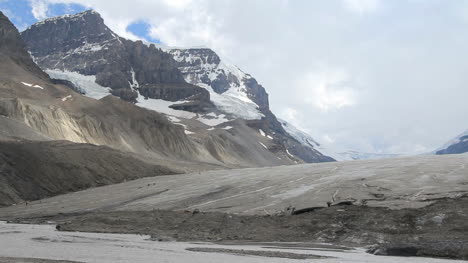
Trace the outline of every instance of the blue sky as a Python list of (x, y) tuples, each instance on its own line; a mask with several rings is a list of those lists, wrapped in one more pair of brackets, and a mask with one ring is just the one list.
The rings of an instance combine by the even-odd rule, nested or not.
[(150, 25), (146, 22), (142, 21), (137, 21), (132, 23), (127, 26), (127, 30), (136, 36), (142, 39), (144, 39), (154, 43), (161, 43), (160, 40), (149, 35), (148, 33), (150, 29)]
[[(20, 31), (39, 21), (33, 16), (31, 4), (28, 0), (5, 0), (0, 2), (0, 10), (5, 13)], [(47, 16), (50, 17), (81, 12), (87, 9), (86, 7), (78, 4), (68, 4), (58, 3), (49, 5), (49, 9), (47, 11)]]
[[(0, 0), (0, 10), (5, 13), (20, 31), (22, 31), (31, 25), (41, 20), (34, 17), (32, 10), (32, 2), (28, 0)], [(89, 9), (86, 6), (74, 3), (52, 3), (47, 6), (46, 17), (53, 17), (68, 14), (75, 14)], [(142, 20), (140, 21), (133, 22), (126, 27), (128, 31), (141, 39), (156, 43), (160, 43), (159, 39), (153, 37), (148, 34), (150, 25)]]

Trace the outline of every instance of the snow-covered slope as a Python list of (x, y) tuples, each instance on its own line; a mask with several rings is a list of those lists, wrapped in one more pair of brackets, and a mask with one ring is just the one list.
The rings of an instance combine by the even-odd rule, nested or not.
[(284, 120), (280, 119), (279, 120), (281, 124), (288, 134), (289, 134), (293, 137), (303, 145), (318, 151), (327, 156), (329, 156), (338, 161), (349, 160), (351, 160), (345, 158), (335, 151), (328, 149), (319, 143), (314, 139), (313, 140), (312, 136), (305, 132), (297, 128), (293, 125)]
[(194, 49), (167, 49), (167, 52), (173, 55), (174, 59), (179, 63), (179, 69), (187, 82), (207, 89), (210, 93), (210, 98), (217, 108), (235, 118), (240, 118), (248, 120), (260, 119), (265, 116), (259, 111), (259, 105), (252, 100), (254, 91), (249, 85), (253, 78), (248, 74), (245, 73), (236, 66), (224, 63), (212, 50), (205, 48), (196, 48)]
[(81, 93), (86, 96), (96, 99), (100, 99), (111, 94), (110, 88), (104, 87), (96, 83), (96, 76), (92, 75), (83, 75), (77, 72), (66, 71), (47, 69), (43, 71), (45, 71), (51, 78), (65, 80), (69, 81), (76, 86)]
[(437, 149), (434, 153), (439, 155), (444, 154), (456, 154), (468, 152), (468, 130), (466, 130), (466, 131), (457, 136), (453, 139), (449, 141), (441, 147)]

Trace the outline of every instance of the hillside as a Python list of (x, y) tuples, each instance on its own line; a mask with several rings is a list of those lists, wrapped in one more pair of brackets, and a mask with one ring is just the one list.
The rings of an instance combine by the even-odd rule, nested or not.
[[(38, 65), (53, 78), (72, 82), (75, 88), (86, 96), (98, 99), (112, 94), (141, 107), (150, 109), (166, 115), (170, 121), (184, 127), (187, 134), (206, 145), (217, 160), (228, 165), (259, 166), (311, 162), (334, 161), (329, 157), (325, 156), (315, 149), (307, 148), (285, 131), (269, 108), (268, 95), (263, 87), (252, 77), (235, 66), (224, 63), (215, 52), (209, 49), (159, 49), (153, 44), (146, 44), (141, 41), (126, 40), (111, 31), (97, 12), (90, 10), (81, 13), (48, 19), (33, 25), (20, 34)], [(247, 149), (240, 140), (229, 140), (229, 136), (223, 136), (224, 143), (212, 145), (212, 141), (218, 141), (219, 128), (230, 129), (229, 133), (244, 139), (257, 137), (263, 133), (268, 140), (260, 139), (248, 145), (257, 149)], [(250, 158), (244, 160), (235, 154), (242, 148), (243, 154), (251, 154)], [(238, 128), (234, 124), (250, 127), (250, 129)], [(259, 152), (262, 156), (261, 160), (256, 156)], [(228, 148), (226, 144), (234, 146)]]

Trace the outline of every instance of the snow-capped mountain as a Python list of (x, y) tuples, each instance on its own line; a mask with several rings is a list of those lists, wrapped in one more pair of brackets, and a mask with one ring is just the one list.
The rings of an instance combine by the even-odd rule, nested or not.
[(439, 155), (448, 154), (457, 154), (464, 153), (468, 152), (468, 130), (466, 130), (466, 131), (457, 136), (453, 139), (451, 140), (435, 151), (435, 154)]
[[(118, 36), (107, 27), (99, 14), (93, 11), (86, 11), (81, 13), (48, 19), (33, 25), (20, 34), (36, 63), (52, 77), (89, 97), (100, 99), (111, 94), (136, 105), (165, 114), (171, 122), (184, 127), (186, 134), (201, 141), (210, 141), (216, 129), (223, 129), (233, 134), (241, 130), (230, 123), (240, 120), (251, 130), (242, 130), (250, 134), (237, 137), (243, 139), (242, 144), (248, 143), (247, 137), (255, 138), (259, 135), (255, 151), (262, 151), (261, 155), (268, 155), (280, 163), (285, 163), (334, 161), (329, 157), (324, 155), (316, 149), (304, 145), (285, 131), (269, 108), (268, 95), (264, 88), (251, 76), (245, 73), (237, 67), (223, 62), (215, 52), (207, 48), (172, 49), (167, 47), (161, 49), (152, 44), (128, 40)], [(263, 137), (259, 130), (266, 134)]]
[(303, 145), (310, 148), (318, 151), (322, 153), (335, 159), (335, 160), (339, 161), (343, 160), (342, 156), (341, 156), (335, 152), (329, 149), (328, 149), (320, 144), (310, 135), (304, 131), (300, 130), (290, 123), (284, 120), (280, 119), (279, 120), (279, 121), (286, 132), (296, 139), (298, 141)]
[(256, 80), (235, 66), (224, 63), (215, 52), (207, 48), (192, 48), (190, 49), (168, 49), (167, 51), (174, 56), (174, 58), (178, 63), (178, 67), (187, 82), (207, 89), (210, 93), (210, 98), (217, 107), (219, 109), (235, 118), (240, 118), (248, 120), (260, 119), (265, 116), (260, 109), (268, 109), (268, 96), (264, 88), (259, 85)]

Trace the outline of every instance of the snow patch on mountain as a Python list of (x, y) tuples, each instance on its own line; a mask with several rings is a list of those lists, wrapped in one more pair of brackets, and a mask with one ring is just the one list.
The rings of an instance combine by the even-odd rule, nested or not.
[(298, 141), (303, 145), (310, 148), (314, 149), (318, 151), (324, 155), (329, 156), (338, 161), (349, 160), (338, 153), (323, 146), (316, 141), (307, 133), (297, 128), (293, 125), (284, 120), (280, 119), (278, 119), (285, 131)]
[(24, 82), (21, 82), (22, 84), (26, 86), (35, 88), (44, 89), (44, 88), (38, 85), (36, 85)]
[(194, 85), (204, 88), (209, 91), (210, 95), (210, 99), (220, 111), (224, 112), (230, 115), (235, 118), (241, 118), (247, 120), (251, 120), (260, 119), (264, 116), (258, 109), (258, 105), (254, 103), (247, 98), (237, 92), (233, 91), (228, 91), (222, 94), (216, 93), (209, 85), (202, 83), (198, 83)]
[(60, 100), (62, 100), (64, 102), (71, 99), (72, 97), (72, 95), (69, 95), (64, 97)]
[(60, 16), (48, 18), (42, 21), (40, 21), (34, 24), (27, 28), (27, 29), (31, 29), (29, 28), (42, 25), (49, 23), (56, 23), (61, 20), (66, 19), (70, 19), (71, 21), (75, 21), (80, 20), (78, 19), (84, 20), (84, 16), (87, 14), (98, 14), (93, 10), (88, 10), (75, 14), (68, 14)]
[(268, 150), (268, 147), (264, 144), (261, 142), (257, 142), (266, 149)]
[(209, 113), (198, 117), (197, 120), (209, 126), (216, 126), (223, 123), (230, 121), (229, 118), (228, 120), (224, 114), (217, 115), (214, 113)]
[(288, 122), (281, 119), (278, 119), (285, 131), (302, 144), (309, 147), (316, 149), (321, 146), (320, 145), (320, 144), (313, 139), (310, 135), (303, 131), (297, 128)]
[(195, 113), (189, 112), (188, 111), (176, 110), (169, 107), (174, 104), (184, 103), (188, 101), (181, 101), (175, 102), (167, 101), (159, 99), (145, 98), (141, 95), (139, 94), (138, 96), (136, 105), (145, 108), (161, 113), (172, 116), (180, 118), (191, 119), (197, 116)]
[(91, 75), (88, 76), (80, 74), (76, 72), (46, 69), (45, 71), (51, 78), (56, 79), (60, 79), (69, 81), (82, 91), (83, 91), (85, 96), (95, 99), (100, 99), (111, 94), (110, 88), (104, 87), (100, 85), (95, 82), (97, 76)]
[(169, 107), (175, 104), (181, 104), (189, 101), (181, 101), (173, 102), (159, 99), (145, 98), (139, 94), (138, 96), (136, 105), (140, 107), (146, 108), (167, 115), (168, 120), (169, 120), (175, 124), (186, 126), (182, 124), (180, 118), (187, 119), (193, 119), (197, 120), (206, 125), (211, 126), (216, 126), (229, 121), (223, 113), (218, 115), (214, 113), (203, 114), (203, 115), (181, 110), (176, 110)]
[(265, 132), (261, 129), (259, 129), (259, 133), (264, 137), (266, 136)]
[(139, 84), (135, 77), (135, 72), (132, 66), (131, 71), (132, 80), (131, 84), (129, 81), (129, 85), (132, 90), (138, 89), (140, 85)]
[[(237, 118), (249, 120), (261, 119), (264, 115), (258, 110), (259, 106), (250, 99), (247, 93), (247, 88), (244, 81), (252, 77), (245, 73), (237, 67), (220, 61), (218, 57), (212, 59), (190, 52), (190, 49), (170, 49), (166, 51), (172, 55), (174, 59), (182, 65), (179, 69), (187, 82), (201, 87), (207, 89), (210, 93), (210, 97), (212, 101), (220, 110)], [(221, 79), (226, 80), (229, 86), (224, 92), (216, 92), (212, 83)]]

